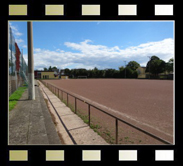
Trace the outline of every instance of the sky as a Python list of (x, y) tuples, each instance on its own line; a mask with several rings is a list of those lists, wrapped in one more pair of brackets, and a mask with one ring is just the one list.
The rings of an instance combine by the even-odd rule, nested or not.
[[(150, 56), (156, 55), (167, 63), (169, 59), (174, 57), (174, 21), (49, 21), (45, 22), (41, 21), (33, 21), (33, 38), (34, 60), (34, 70), (41, 70), (50, 66), (55, 66), (60, 69), (69, 68), (69, 69), (80, 68), (92, 69), (96, 67), (100, 69), (112, 68), (117, 69), (122, 66), (124, 66), (130, 61), (136, 61), (142, 66), (146, 66)], [(11, 27), (16, 41), (20, 49), (23, 50), (23, 55), (26, 62), (28, 53), (27, 42), (27, 22), (21, 21), (9, 21)]]

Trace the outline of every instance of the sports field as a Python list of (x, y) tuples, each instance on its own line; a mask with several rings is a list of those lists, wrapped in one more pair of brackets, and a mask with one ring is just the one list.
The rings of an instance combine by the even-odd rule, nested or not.
[[(92, 103), (106, 111), (124, 120), (129, 122), (134, 125), (148, 131), (172, 143), (173, 143), (174, 114), (173, 103), (173, 80), (148, 80), (126, 79), (69, 79), (65, 80), (64, 79), (60, 80), (45, 80), (45, 82), (49, 83), (70, 93)], [(99, 132), (101, 136), (106, 137), (107, 142), (114, 143), (115, 141), (115, 120), (107, 115), (104, 114), (93, 108), (91, 109), (92, 123), (96, 125), (94, 125), (94, 129)], [(120, 121), (119, 128), (119, 143), (122, 144), (162, 144), (162, 143), (124, 124)], [(83, 115), (87, 115), (87, 105), (83, 103), (78, 101), (78, 109)], [(74, 98), (69, 96), (69, 102), (74, 106)]]

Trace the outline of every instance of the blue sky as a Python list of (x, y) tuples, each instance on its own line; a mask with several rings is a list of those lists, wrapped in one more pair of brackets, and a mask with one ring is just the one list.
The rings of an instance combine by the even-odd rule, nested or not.
[[(40, 22), (33, 22), (34, 68), (36, 69), (40, 69), (51, 66), (56, 66), (60, 69), (66, 68), (85, 68), (90, 69), (96, 67), (100, 69), (109, 68), (113, 68), (118, 69), (119, 66), (124, 66), (124, 61), (128, 62), (132, 60), (137, 61), (142, 66), (146, 66), (149, 56), (155, 55), (166, 61), (175, 56), (174, 55), (174, 21), (136, 21), (87, 21), (83, 22), (79, 21), (71, 22), (73, 21), (60, 21), (56, 22), (52, 21), (46, 22), (38, 21)], [(13, 31), (15, 39), (19, 46), (19, 48), (23, 50), (25, 60), (27, 60), (27, 22), (10, 21), (10, 25)]]

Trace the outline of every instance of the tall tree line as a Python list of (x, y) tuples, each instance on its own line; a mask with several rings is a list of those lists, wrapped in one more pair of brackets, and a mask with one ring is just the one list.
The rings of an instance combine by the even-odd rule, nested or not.
[[(137, 78), (138, 76), (137, 68), (140, 67), (140, 64), (135, 61), (130, 61), (126, 66), (122, 66), (118, 68), (118, 70), (111, 68), (103, 69), (99, 69), (96, 67), (92, 69), (88, 69), (88, 70), (83, 68), (75, 69), (64, 68), (64, 74), (69, 76), (69, 78), (78, 78), (78, 76), (87, 76), (87, 78)], [(173, 66), (174, 60), (172, 57), (167, 63), (158, 57), (154, 55), (153, 55), (147, 63), (145, 72), (150, 74), (151, 78), (158, 78), (159, 74), (165, 72), (165, 71), (169, 73), (172, 72), (173, 72)], [(51, 67), (51, 66), (47, 69), (48, 68), (44, 68), (44, 71), (52, 71), (52, 69), (57, 69), (57, 67)]]
[(102, 69), (98, 69), (96, 66), (94, 69), (90, 69), (88, 70), (83, 68), (77, 69), (67, 69), (69, 68), (64, 69), (65, 73), (65, 75), (67, 75), (71, 78), (77, 78), (79, 76), (87, 76), (87, 78), (137, 78), (138, 74), (136, 70), (140, 65), (136, 62), (134, 61), (130, 61), (127, 65), (126, 67), (121, 66), (118, 70), (112, 68)]

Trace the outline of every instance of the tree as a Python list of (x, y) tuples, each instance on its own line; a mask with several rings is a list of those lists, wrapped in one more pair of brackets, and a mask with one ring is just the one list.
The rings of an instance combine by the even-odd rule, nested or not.
[(119, 71), (121, 72), (125, 69), (122, 65), (120, 68), (119, 66)]
[(133, 72), (133, 70), (129, 67), (127, 67), (125, 68), (126, 72), (126, 78), (132, 78)]
[(71, 74), (72, 78), (76, 77), (76, 70), (75, 69), (71, 69), (70, 72), (70, 76)]
[(98, 78), (98, 75), (99, 71), (97, 67), (95, 67), (92, 71), (92, 77), (94, 78)]
[(68, 75), (69, 76), (71, 72), (69, 68), (65, 68), (64, 71), (65, 75)]
[(87, 74), (88, 78), (92, 78), (92, 74), (93, 74), (91, 69), (90, 69), (87, 71), (88, 75)]
[(47, 69), (48, 68), (44, 68), (44, 71), (52, 71), (57, 70), (57, 67), (55, 66), (53, 67), (51, 66)]
[(87, 70), (83, 68), (77, 69), (78, 71), (78, 76), (87, 76), (88, 74), (87, 75)]
[(172, 58), (166, 63), (166, 67), (165, 68), (168, 73), (173, 72), (173, 67), (174, 59)]
[(154, 55), (152, 56), (151, 57), (149, 61), (148, 60), (146, 67), (146, 71), (144, 72), (151, 72), (151, 69), (150, 69), (152, 61), (156, 60), (160, 60), (158, 59), (160, 58)]
[(146, 71), (144, 72), (149, 72), (155, 76), (153, 77), (156, 77), (157, 78), (159, 73), (161, 73), (165, 71), (165, 63), (166, 65), (165, 61), (161, 60), (160, 58), (156, 56), (152, 56), (150, 60), (148, 62), (146, 67)]
[(141, 65), (135, 61), (130, 61), (127, 65), (126, 67), (128, 67), (134, 71)]
[(125, 69), (122, 65), (120, 68), (119, 66), (119, 76), (120, 78), (124, 78), (125, 76), (124, 68)]
[(44, 71), (48, 71), (48, 69), (46, 68), (44, 68)]
[(137, 78), (138, 77), (138, 73), (135, 69), (135, 71), (133, 71), (132, 76), (132, 78)]
[(48, 71), (52, 71), (52, 67), (50, 66), (48, 69)]
[(116, 70), (114, 69), (107, 69), (105, 73), (105, 77), (108, 78), (114, 78), (116, 74)]
[(57, 67), (55, 66), (53, 67), (51, 68), (53, 69), (57, 69)]
[(120, 78), (120, 71), (119, 70), (115, 70), (113, 76), (113, 78)]

